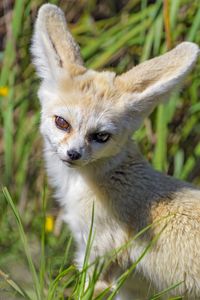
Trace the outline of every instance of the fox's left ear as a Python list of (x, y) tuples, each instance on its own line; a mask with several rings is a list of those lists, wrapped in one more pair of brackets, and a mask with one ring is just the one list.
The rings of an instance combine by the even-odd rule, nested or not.
[(142, 119), (151, 113), (155, 106), (168, 96), (182, 81), (192, 68), (197, 60), (199, 52), (199, 48), (196, 44), (188, 42), (183, 42), (172, 50), (165, 54), (140, 64), (124, 74), (117, 76), (115, 80), (115, 87), (122, 93), (128, 93), (127, 98), (128, 102), (126, 104), (130, 110)]
[(42, 79), (47, 79), (51, 78), (55, 79), (60, 71), (65, 70), (71, 74), (77, 75), (75, 74), (83, 73), (85, 69), (80, 55), (79, 48), (68, 29), (63, 11), (55, 5), (51, 4), (44, 4), (40, 8), (36, 22), (35, 27), (31, 50), (36, 68), (39, 75)]

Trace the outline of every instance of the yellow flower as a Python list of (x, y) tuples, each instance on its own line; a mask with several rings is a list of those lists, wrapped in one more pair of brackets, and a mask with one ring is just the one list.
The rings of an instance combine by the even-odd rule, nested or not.
[(5, 96), (5, 98), (8, 94), (8, 90), (9, 92), (8, 87), (4, 86), (5, 87), (0, 87), (0, 96)]
[(54, 218), (53, 217), (49, 215), (50, 216), (46, 216), (45, 223), (45, 231), (48, 232), (52, 232), (54, 228)]

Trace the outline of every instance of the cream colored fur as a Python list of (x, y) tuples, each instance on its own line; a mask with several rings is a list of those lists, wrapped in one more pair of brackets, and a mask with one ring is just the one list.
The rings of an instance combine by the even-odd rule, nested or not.
[[(90, 226), (93, 202), (95, 211), (94, 222), (95, 236), (91, 254), (91, 261), (97, 257), (102, 256), (129, 241), (141, 230), (150, 224), (154, 224), (145, 234), (133, 241), (126, 251), (120, 252), (113, 262), (112, 271), (104, 272), (97, 289), (102, 288), (114, 283), (115, 277), (137, 259), (153, 239), (157, 239), (136, 268), (160, 290), (177, 283), (182, 282), (172, 293), (186, 295), (191, 299), (200, 296), (200, 190), (187, 183), (182, 182), (155, 171), (141, 155), (131, 138), (132, 134), (140, 125), (142, 121), (184, 78), (195, 64), (199, 53), (198, 45), (187, 42), (182, 43), (168, 53), (148, 61), (119, 76), (111, 72), (98, 72), (86, 69), (83, 65), (78, 48), (67, 28), (63, 12), (55, 5), (45, 4), (40, 9), (36, 23), (32, 46), (35, 66), (42, 80), (39, 93), (42, 108), (41, 121), (41, 131), (44, 137), (46, 166), (51, 183), (56, 188), (56, 195), (65, 210), (64, 218), (69, 225), (77, 243), (76, 261), (78, 266), (82, 266)], [(100, 144), (88, 139), (91, 132), (109, 132), (112, 136), (106, 143)], [(55, 116), (60, 116), (70, 123), (71, 127), (69, 133), (55, 127)], [(82, 157), (71, 164), (65, 162), (69, 149), (75, 149), (81, 153)], [(120, 299), (126, 299), (127, 292), (119, 294)]]

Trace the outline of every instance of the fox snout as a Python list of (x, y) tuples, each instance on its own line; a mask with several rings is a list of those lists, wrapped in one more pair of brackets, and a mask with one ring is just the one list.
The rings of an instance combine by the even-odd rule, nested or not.
[(81, 158), (82, 154), (76, 150), (74, 149), (69, 150), (67, 151), (67, 155), (71, 161), (79, 160)]

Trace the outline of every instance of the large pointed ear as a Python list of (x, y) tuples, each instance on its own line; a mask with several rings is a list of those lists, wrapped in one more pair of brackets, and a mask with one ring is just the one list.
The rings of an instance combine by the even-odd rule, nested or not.
[(129, 103), (127, 103), (128, 107), (138, 114), (143, 118), (150, 114), (154, 107), (164, 99), (178, 86), (179, 86), (184, 78), (193, 67), (198, 57), (199, 49), (196, 44), (188, 42), (183, 42), (172, 50), (165, 54), (140, 64), (124, 74), (117, 76), (115, 80), (115, 87), (122, 93), (129, 93)]
[(75, 73), (83, 72), (84, 69), (82, 60), (80, 54), (79, 50), (79, 46), (76, 44), (67, 27), (64, 14), (61, 9), (54, 5), (50, 4), (44, 4), (40, 9), (38, 15), (35, 25), (35, 29), (32, 42), (32, 46), (31, 51), (33, 55), (34, 63), (38, 72), (39, 76), (44, 79), (52, 78), (56, 77), (59, 72), (63, 69), (67, 70), (68, 72)]

